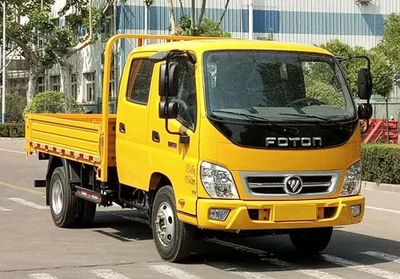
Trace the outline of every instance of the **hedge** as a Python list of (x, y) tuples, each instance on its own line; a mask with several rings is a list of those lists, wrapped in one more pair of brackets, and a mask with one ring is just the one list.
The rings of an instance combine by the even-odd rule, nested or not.
[(400, 184), (400, 146), (396, 145), (382, 144), (366, 144), (362, 146), (362, 174), (363, 180), (380, 183)]
[(0, 124), (0, 137), (24, 137), (24, 124), (22, 123), (9, 123), (5, 124)]

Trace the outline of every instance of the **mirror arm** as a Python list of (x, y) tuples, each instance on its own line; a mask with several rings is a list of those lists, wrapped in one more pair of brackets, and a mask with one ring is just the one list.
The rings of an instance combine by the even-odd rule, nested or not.
[(371, 62), (369, 57), (368, 56), (364, 56), (363, 55), (359, 56), (353, 56), (349, 59), (365, 59), (367, 62), (367, 68), (370, 73), (371, 71)]
[[(190, 138), (187, 134), (186, 132), (175, 132), (170, 130), (169, 127), (168, 114), (169, 116), (169, 104), (168, 106), (169, 100), (169, 76), (170, 70), (169, 72), (170, 59), (177, 53), (182, 53), (182, 51), (177, 50), (173, 50), (169, 52), (168, 53), (165, 60), (166, 60), (165, 77), (165, 92), (166, 92), (165, 96), (166, 104), (164, 108), (166, 117), (165, 118), (165, 128), (168, 133), (174, 135), (179, 135), (179, 142), (183, 144), (187, 144), (190, 142)], [(193, 59), (191, 55), (190, 57)]]

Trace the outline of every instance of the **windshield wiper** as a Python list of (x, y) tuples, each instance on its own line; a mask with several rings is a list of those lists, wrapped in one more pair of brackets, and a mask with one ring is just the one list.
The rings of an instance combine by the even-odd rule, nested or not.
[(283, 113), (279, 113), (279, 115), (291, 116), (307, 118), (312, 119), (316, 119), (321, 120), (325, 123), (331, 123), (332, 121), (331, 119), (319, 116), (307, 114), (301, 114)]
[(242, 116), (250, 120), (254, 120), (258, 122), (262, 122), (267, 124), (276, 129), (280, 132), (284, 132), (288, 134), (295, 134), (285, 127), (281, 126), (266, 118), (249, 114), (235, 111), (218, 110), (214, 110), (213, 113), (215, 112), (220, 113), (224, 113), (233, 115)]
[(261, 121), (270, 123), (271, 122), (267, 119), (266, 118), (257, 116), (244, 113), (235, 111), (218, 110), (214, 110), (211, 112), (224, 113), (234, 115), (246, 117), (247, 119)]

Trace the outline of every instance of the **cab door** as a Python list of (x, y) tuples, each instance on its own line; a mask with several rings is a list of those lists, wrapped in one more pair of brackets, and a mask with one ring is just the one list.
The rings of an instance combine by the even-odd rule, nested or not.
[(128, 59), (124, 71), (124, 75), (121, 82), (121, 88), (119, 96), (116, 131), (117, 135), (116, 140), (116, 157), (118, 169), (118, 175), (120, 183), (142, 189), (146, 189), (148, 182), (146, 175), (149, 171), (148, 128), (149, 108), (148, 110), (149, 96), (152, 86), (154, 63), (147, 58), (150, 53), (144, 54), (132, 54)]
[[(199, 158), (199, 130), (198, 95), (196, 91), (195, 72), (195, 66), (189, 63), (183, 58), (175, 62), (181, 67), (178, 83), (178, 93), (175, 98), (179, 103), (178, 119), (172, 119), (168, 120), (168, 126), (169, 130), (174, 132), (185, 131), (189, 137), (189, 143), (180, 143), (179, 135), (171, 134), (166, 131), (166, 120), (159, 117), (159, 109), (158, 105), (161, 99), (157, 94), (152, 95), (151, 113), (149, 119), (149, 134), (158, 135), (156, 139), (152, 138), (150, 142), (150, 159), (152, 167), (155, 171), (162, 173), (169, 178), (174, 189), (176, 204), (178, 212), (182, 212), (194, 215), (196, 214), (196, 208), (197, 194), (196, 190), (198, 162)], [(159, 75), (159, 69), (160, 65), (157, 65), (157, 75)]]

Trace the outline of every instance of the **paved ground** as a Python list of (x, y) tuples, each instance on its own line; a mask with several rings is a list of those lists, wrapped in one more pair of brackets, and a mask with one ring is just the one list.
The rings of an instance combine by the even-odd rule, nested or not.
[(400, 194), (373, 190), (364, 190), (367, 200), (367, 210), (363, 223), (344, 229), (337, 229), (329, 246), (323, 255), (311, 258), (305, 258), (294, 251), (287, 236), (270, 236), (247, 239), (243, 238), (216, 240), (204, 243), (204, 251), (192, 259), (189, 263), (180, 265), (167, 263), (160, 259), (155, 249), (149, 228), (143, 224), (134, 220), (132, 211), (115, 208), (101, 209), (97, 212), (93, 226), (85, 229), (59, 229), (53, 225), (49, 210), (45, 205), (43, 188), (36, 189), (32, 187), (33, 179), (43, 179), (47, 164), (32, 157), (26, 162), (22, 148), (23, 144), (21, 140), (0, 139), (0, 278), (31, 278), (35, 279), (68, 278), (93, 278), (116, 279), (139, 278), (248, 278), (256, 279), (269, 278), (320, 278), (327, 279), (350, 278), (377, 278), (400, 279)]

